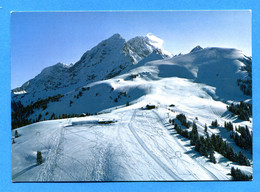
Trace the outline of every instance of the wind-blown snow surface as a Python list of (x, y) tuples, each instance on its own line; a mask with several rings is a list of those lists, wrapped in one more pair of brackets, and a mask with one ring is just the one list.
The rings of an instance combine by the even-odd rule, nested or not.
[[(177, 114), (184, 113), (190, 122), (196, 121), (200, 135), (204, 135), (204, 124), (210, 125), (216, 118), (221, 126), (218, 128), (208, 127), (208, 134), (220, 134), (234, 149), (237, 153), (241, 151), (252, 161), (252, 155), (239, 147), (229, 138), (229, 133), (223, 126), (225, 121), (230, 121), (235, 125), (247, 125), (252, 131), (252, 121), (241, 121), (235, 116), (228, 112), (226, 106), (233, 102), (246, 101), (251, 103), (251, 98), (242, 94), (237, 84), (237, 79), (245, 79), (248, 75), (246, 71), (240, 69), (247, 64), (240, 62), (247, 58), (239, 51), (235, 49), (211, 48), (197, 49), (188, 54), (170, 58), (166, 57), (162, 50), (152, 47), (151, 41), (147, 44), (147, 37), (138, 37), (129, 41), (126, 45), (120, 36), (116, 35), (110, 38), (115, 39), (118, 50), (117, 52), (125, 62), (124, 52), (122, 56), (120, 50), (127, 50), (126, 55), (134, 57), (137, 62), (133, 65), (128, 64), (120, 74), (105, 80), (100, 79), (90, 82), (73, 84), (61, 89), (53, 90), (56, 94), (61, 90), (64, 95), (58, 102), (49, 102), (46, 109), (37, 109), (27, 118), (36, 119), (40, 113), (45, 115), (48, 120), (53, 112), (56, 115), (78, 113), (101, 113), (98, 115), (79, 118), (72, 118), (60, 120), (49, 120), (33, 124), (17, 129), (20, 135), (12, 146), (12, 181), (117, 181), (204, 180), (231, 180), (230, 171), (232, 166), (237, 167), (247, 173), (252, 173), (252, 167), (241, 166), (229, 161), (220, 154), (214, 153), (218, 164), (213, 164), (206, 158), (198, 154), (190, 144), (189, 140), (177, 135), (172, 126), (168, 122), (170, 118), (175, 118)], [(15, 90), (18, 92), (16, 99), (21, 99), (23, 104), (33, 98), (31, 93), (24, 94), (23, 88)], [(36, 167), (36, 151), (42, 151), (44, 162)], [(150, 103), (156, 105), (157, 109), (149, 110), (141, 109)], [(114, 123), (108, 124), (99, 124), (99, 120), (111, 120), (115, 119)], [(140, 60), (140, 42), (143, 53), (149, 52)], [(64, 70), (67, 66), (60, 64), (55, 67)], [(91, 53), (100, 53), (94, 47), (87, 55)], [(43, 90), (37, 90), (39, 94), (45, 95)], [(79, 79), (82, 75), (80, 69), (77, 74)], [(47, 68), (42, 73), (51, 73)], [(84, 62), (80, 61), (78, 65), (83, 66)], [(103, 41), (98, 47), (102, 48)], [(169, 107), (172, 103), (175, 107)], [(118, 67), (121, 62), (117, 62)], [(81, 96), (77, 97), (81, 91)], [(130, 106), (125, 105), (129, 102)], [(46, 93), (50, 94), (47, 89)]]

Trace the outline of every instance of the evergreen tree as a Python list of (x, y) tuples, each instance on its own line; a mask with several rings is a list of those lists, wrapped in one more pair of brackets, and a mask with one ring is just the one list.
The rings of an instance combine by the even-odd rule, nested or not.
[(185, 115), (183, 114), (179, 114), (175, 117), (181, 122), (182, 125), (188, 128), (190, 127), (190, 124), (187, 120)]
[(42, 116), (43, 115), (39, 114), (38, 119), (39, 122), (40, 120)]
[(204, 129), (205, 134), (207, 131), (207, 124), (205, 124)]
[(207, 147), (206, 147), (205, 143), (203, 143), (200, 149), (200, 152), (203, 156), (208, 157)]
[(230, 147), (229, 153), (229, 157), (231, 161), (235, 162), (236, 160), (235, 153), (233, 149), (233, 148)]
[(232, 122), (226, 122), (225, 121), (224, 126), (228, 131), (233, 131), (233, 126)]
[(217, 121), (217, 120), (213, 121), (212, 120), (211, 126), (214, 127), (218, 127), (219, 125)]
[(37, 151), (37, 155), (36, 159), (37, 161), (37, 165), (39, 165), (43, 163), (43, 160), (42, 155), (40, 151)]
[(234, 105), (233, 103), (229, 106), (227, 106), (227, 109), (231, 112), (239, 116), (237, 117), (242, 120), (248, 121), (250, 116), (251, 118), (252, 116), (252, 104), (246, 103), (245, 104), (242, 100), (240, 103), (241, 104)]
[(15, 138), (19, 137), (18, 131), (16, 129), (15, 132)]
[(250, 175), (243, 173), (240, 169), (232, 167), (231, 170), (231, 174), (233, 178), (233, 180), (240, 181), (245, 181), (252, 180), (252, 175)]
[(242, 165), (250, 166), (250, 162), (249, 161), (241, 151), (240, 150), (238, 157), (238, 163)]
[(201, 147), (201, 143), (198, 138), (195, 142), (194, 140), (195, 146), (195, 151), (200, 152)]
[(216, 160), (214, 154), (212, 153), (210, 153), (210, 161), (215, 164), (216, 164)]
[(191, 140), (190, 141), (191, 145), (195, 145), (196, 141), (199, 139), (198, 136), (197, 126), (195, 122), (193, 122), (192, 129), (192, 131), (190, 133), (190, 138)]
[[(241, 147), (242, 148), (250, 151), (251, 153), (252, 151), (252, 132), (250, 132), (247, 126), (245, 127), (239, 126), (236, 130), (237, 132), (235, 132), (233, 131), (230, 136), (235, 142), (237, 146)], [(240, 133), (240, 135), (237, 133), (238, 132)]]

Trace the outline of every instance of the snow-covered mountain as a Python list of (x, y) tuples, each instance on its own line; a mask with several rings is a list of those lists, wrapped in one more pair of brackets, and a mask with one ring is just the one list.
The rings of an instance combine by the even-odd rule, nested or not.
[[(250, 99), (250, 97), (244, 94), (238, 84), (239, 79), (241, 84), (251, 78), (249, 73), (245, 70), (250, 64), (251, 60), (240, 51), (235, 49), (219, 48), (205, 48), (203, 49), (196, 47), (188, 54), (172, 57), (166, 56), (165, 51), (161, 49), (161, 45), (156, 47), (151, 44), (148, 37), (138, 37), (131, 39), (127, 42), (117, 33), (110, 38), (103, 41), (91, 50), (86, 52), (78, 62), (70, 66), (60, 63), (50, 67), (45, 68), (42, 72), (33, 79), (26, 82), (23, 86), (12, 91), (13, 112), (19, 104), (25, 107), (30, 105), (34, 108), (34, 102), (44, 103), (44, 107), (35, 109), (27, 114), (26, 118), (32, 122), (37, 120), (40, 114), (46, 119), (50, 119), (52, 114), (62, 115), (65, 111), (69, 114), (96, 113), (121, 104), (132, 101), (146, 95), (150, 88), (141, 88), (131, 83), (138, 79), (148, 81), (174, 77), (189, 79), (197, 83), (196, 86), (203, 84), (213, 87), (205, 91), (214, 99), (222, 101), (225, 103), (238, 102), (242, 100)], [(59, 93), (63, 96), (58, 102), (50, 102), (50, 97), (56, 97)], [(128, 92), (128, 97), (118, 99), (120, 94)], [(131, 62), (131, 58), (135, 58), (135, 62)], [(48, 115), (41, 114), (48, 111)], [(114, 102), (115, 98), (119, 102)], [(49, 98), (47, 102), (45, 98)]]
[[(155, 51), (164, 58), (172, 56), (168, 52), (163, 49), (161, 40), (153, 35), (149, 34), (144, 37), (139, 36), (131, 39), (127, 42), (118, 34), (114, 34), (113, 36), (103, 41), (93, 48), (85, 53), (83, 55), (78, 62), (73, 65), (68, 65), (61, 63), (43, 69), (41, 73), (34, 78), (24, 83), (22, 86), (12, 90), (12, 97), (13, 101), (20, 101), (24, 106), (41, 99), (58, 94), (63, 94), (77, 88), (96, 81), (108, 79), (120, 74), (121, 73), (134, 65)], [(21, 96), (20, 93), (24, 93)]]
[[(168, 122), (172, 118), (181, 126), (179, 120), (174, 119), (181, 113), (185, 114), (189, 123), (196, 122), (199, 135), (204, 136), (220, 135), (231, 146), (237, 154), (241, 151), (252, 162), (252, 154), (247, 150), (237, 146), (230, 136), (230, 132), (224, 128), (225, 122), (232, 122), (234, 126), (246, 126), (252, 132), (252, 118), (242, 121), (237, 114), (233, 114), (227, 110), (227, 105), (243, 101), (251, 104), (250, 88), (252, 61), (239, 50), (231, 48), (207, 48), (195, 47), (190, 53), (173, 57), (162, 48), (162, 40), (149, 33), (146, 37), (138, 37), (125, 41), (119, 34), (115, 34), (84, 54), (79, 61), (72, 65), (67, 65), (60, 63), (44, 69), (39, 75), (25, 83), (22, 87), (12, 90), (12, 122), (17, 128), (27, 124), (31, 124), (18, 129), (21, 136), (16, 138), (12, 148), (13, 152), (13, 180), (18, 181), (80, 181), (171, 180), (231, 180), (229, 173), (232, 166), (237, 167), (247, 173), (252, 173), (252, 166), (239, 165), (227, 159), (221, 153), (215, 152), (217, 164), (212, 163), (195, 151), (189, 140), (183, 139), (178, 136), (173, 125)], [(44, 162), (41, 166), (36, 166), (34, 157), (37, 150), (42, 151)], [(219, 126), (210, 126), (213, 120), (218, 120)], [(146, 110), (146, 104), (157, 107), (151, 110)], [(181, 127), (190, 132), (192, 128)], [(209, 125), (205, 134), (205, 124)], [(82, 117), (90, 114), (97, 114), (92, 116)], [(68, 118), (61, 120), (53, 120), (58, 118)], [(240, 134), (239, 129), (234, 132)]]

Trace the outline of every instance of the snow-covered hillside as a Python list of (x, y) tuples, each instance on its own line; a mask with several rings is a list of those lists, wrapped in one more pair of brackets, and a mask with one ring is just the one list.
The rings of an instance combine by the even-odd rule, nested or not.
[[(248, 69), (252, 60), (237, 49), (217, 48), (207, 48), (195, 47), (190, 53), (173, 57), (162, 48), (162, 40), (150, 34), (145, 37), (136, 37), (126, 42), (119, 34), (115, 34), (84, 54), (78, 62), (69, 66), (61, 63), (45, 69), (33, 79), (27, 82), (23, 86), (12, 91), (13, 120), (22, 121), (27, 120), (27, 124), (37, 121), (43, 121), (16, 129), (20, 135), (12, 146), (12, 169), (13, 181), (93, 181), (174, 180), (231, 180), (230, 171), (231, 167), (238, 167), (246, 173), (252, 173), (252, 166), (238, 165), (226, 158), (220, 153), (214, 152), (217, 163), (213, 163), (196, 151), (188, 139), (177, 134), (176, 130), (169, 120), (174, 119), (180, 127), (180, 122), (175, 118), (179, 114), (185, 114), (189, 123), (196, 123), (199, 135), (204, 137), (218, 134), (237, 154), (241, 151), (249, 160), (252, 165), (252, 155), (249, 150), (237, 145), (234, 139), (230, 138), (231, 131), (224, 128), (225, 122), (232, 122), (234, 126), (243, 126), (252, 131), (252, 119), (242, 121), (239, 117), (227, 110), (227, 105), (243, 101), (251, 104), (251, 97), (243, 93), (238, 83), (238, 79), (244, 82), (251, 78)], [(42, 151), (43, 161), (42, 165), (36, 165), (36, 151)], [(219, 127), (210, 126), (214, 119), (218, 121)], [(97, 114), (92, 116), (82, 117), (73, 117), (82, 114)], [(147, 104), (156, 107), (150, 110), (146, 109)], [(191, 131), (193, 129), (182, 126), (183, 130)], [(112, 124), (101, 124), (107, 120)], [(205, 133), (205, 124), (209, 125)], [(240, 136), (240, 130), (234, 130)], [(66, 119), (54, 120), (60, 117)]]

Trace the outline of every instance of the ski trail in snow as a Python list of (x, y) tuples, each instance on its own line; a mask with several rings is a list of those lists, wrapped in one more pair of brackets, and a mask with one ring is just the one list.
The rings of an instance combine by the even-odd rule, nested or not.
[(212, 102), (209, 102), (209, 106), (213, 114), (214, 114), (218, 117), (218, 121), (219, 119), (222, 115), (222, 114), (216, 111), (212, 105), (213, 100), (214, 101), (211, 97), (210, 100)]
[(136, 132), (133, 125), (133, 122), (135, 118), (136, 112), (136, 110), (135, 109), (130, 122), (128, 125), (128, 126), (134, 136), (138, 142), (142, 147), (147, 154), (163, 169), (166, 173), (174, 179), (177, 180), (182, 180), (179, 176), (170, 169), (151, 151), (150, 150), (139, 136)]
[[(123, 154), (123, 158), (120, 160), (132, 170), (130, 171), (126, 171), (128, 172), (128, 176), (123, 180), (134, 180), (134, 179), (131, 173), (133, 173), (133, 172), (139, 176), (139, 177), (143, 177), (144, 175), (143, 173), (138, 166), (138, 163), (135, 162), (135, 156), (132, 154), (138, 154), (136, 155), (140, 156), (143, 154), (138, 150), (132, 150), (132, 148), (129, 149), (129, 147), (126, 143), (133, 145), (136, 145), (136, 140), (131, 131), (128, 133), (132, 135), (128, 135), (127, 138), (123, 139), (122, 132), (122, 128), (125, 128), (129, 130), (128, 123), (127, 124), (122, 120), (127, 119), (128, 122), (129, 120), (129, 118), (125, 118), (126, 116), (126, 112), (122, 112), (124, 113), (120, 114), (120, 126), (117, 127), (117, 137), (116, 135), (117, 140), (120, 144), (119, 143), (120, 150), (121, 150)], [(126, 133), (124, 129), (123, 135)]]
[(56, 163), (57, 158), (61, 149), (61, 146), (64, 135), (64, 132), (63, 125), (59, 125), (59, 127), (52, 137), (50, 139), (52, 148), (51, 146), (51, 148), (48, 153), (47, 158), (46, 156), (45, 160), (41, 166), (42, 166), (38, 173), (36, 177), (36, 181), (55, 181), (54, 176), (54, 171), (56, 167), (58, 167)]
[[(181, 151), (176, 151), (169, 145), (169, 144), (167, 140), (163, 135), (158, 132), (159, 133), (158, 135), (163, 141), (167, 146), (167, 148), (165, 148), (162, 144), (160, 140), (160, 142), (156, 141), (159, 139), (152, 139), (163, 156), (169, 163), (175, 167), (175, 169), (179, 174), (180, 175), (184, 176), (185, 175), (189, 175), (195, 177), (193, 178), (199, 180), (198, 176), (189, 169), (189, 166), (184, 165), (183, 161), (185, 161), (186, 160), (182, 159), (175, 154), (178, 154), (176, 153)], [(163, 131), (162, 130), (162, 129), (157, 128), (157, 130), (156, 129), (154, 125), (150, 125), (152, 124), (148, 121), (147, 113), (146, 112), (146, 117), (145, 119), (149, 125), (149, 127), (156, 131)], [(179, 167), (179, 161), (183, 167), (187, 170), (188, 174), (183, 173), (179, 173), (178, 169)], [(173, 158), (177, 160), (177, 161), (174, 166), (172, 159), (174, 159)], [(188, 162), (187, 162), (185, 163), (192, 164)], [(159, 127), (164, 127), (163, 125)], [(159, 118), (156, 115), (157, 119)], [(157, 121), (155, 122), (159, 124)]]
[[(192, 160), (195, 161), (197, 165), (198, 165), (205, 171), (206, 171), (207, 174), (213, 178), (215, 179), (213, 180), (219, 180), (219, 178), (213, 173), (206, 168), (202, 165), (201, 164), (200, 162), (195, 159)], [(186, 152), (187, 152), (187, 150), (183, 145), (179, 143), (178, 139), (177, 139), (174, 137), (175, 140), (178, 145)], [(159, 119), (164, 126), (164, 121), (159, 115), (159, 114), (154, 111), (153, 111)]]
[(115, 152), (113, 150), (113, 145), (110, 143), (109, 143), (104, 146), (102, 144), (95, 149), (95, 151), (98, 151), (98, 153), (94, 154), (94, 158), (92, 162), (92, 170), (90, 170), (90, 180), (93, 181), (115, 181), (118, 177), (118, 173), (121, 166), (122, 165), (118, 164), (114, 156), (115, 154)]

